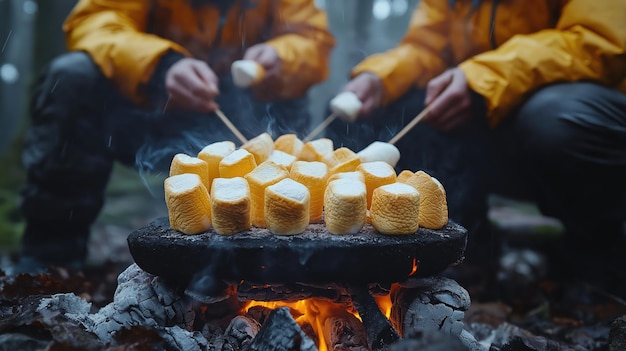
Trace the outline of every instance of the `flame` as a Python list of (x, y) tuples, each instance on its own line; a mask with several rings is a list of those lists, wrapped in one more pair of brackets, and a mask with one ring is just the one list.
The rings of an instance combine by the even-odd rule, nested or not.
[(416, 258), (413, 258), (413, 264), (412, 262), (413, 266), (411, 272), (410, 271), (409, 276), (411, 276), (415, 273), (416, 273), (418, 269), (417, 260)]
[(385, 295), (375, 296), (374, 295), (375, 300), (381, 311), (385, 316), (389, 319), (391, 315), (392, 304), (390, 294)]
[(288, 307), (300, 314), (294, 320), (301, 326), (308, 323), (314, 331), (318, 339), (317, 342), (318, 351), (328, 351), (327, 342), (324, 333), (323, 324), (328, 316), (336, 314), (338, 310), (348, 311), (362, 322), (361, 318), (356, 311), (348, 310), (343, 306), (326, 300), (318, 299), (307, 299), (294, 302), (274, 301), (249, 301), (245, 307), (243, 312), (247, 312), (251, 307), (258, 306), (262, 306), (271, 309), (275, 309), (281, 307)]

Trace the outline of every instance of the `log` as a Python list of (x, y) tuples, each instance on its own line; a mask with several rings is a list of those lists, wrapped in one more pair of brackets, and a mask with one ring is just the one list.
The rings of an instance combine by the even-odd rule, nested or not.
[[(266, 322), (270, 315), (273, 309), (264, 306), (260, 306), (256, 305), (258, 306), (253, 306), (248, 309), (245, 315), (250, 318), (255, 320), (257, 322), (262, 326)], [(319, 339), (312, 325), (308, 322), (301, 322), (300, 327), (306, 336), (307, 336), (312, 340), (316, 342), (316, 346), (320, 347), (319, 346), (318, 341)], [(295, 321), (298, 317), (295, 311), (290, 309), (290, 312)]]
[(285, 307), (281, 307), (272, 311), (266, 322), (263, 326), (250, 345), (250, 350), (257, 351), (272, 351), (276, 350), (295, 351), (318, 351), (314, 341), (307, 336), (296, 322), (290, 313), (289, 308)]
[(444, 277), (435, 276), (421, 279), (413, 279), (404, 283), (398, 288), (392, 291), (392, 299), (391, 322), (404, 338), (414, 338), (430, 340), (453, 339), (461, 342), (469, 350), (481, 350), (482, 348), (470, 334), (464, 332), (464, 312), (470, 307), (470, 300), (469, 293), (455, 281)]
[(233, 346), (235, 350), (245, 350), (251, 343), (254, 338), (258, 333), (261, 327), (260, 324), (253, 319), (245, 316), (237, 316), (232, 319), (224, 334), (229, 344)]
[(306, 299), (313, 298), (328, 300), (341, 304), (349, 304), (351, 297), (345, 288), (339, 284), (328, 284), (320, 285), (293, 283), (260, 284), (256, 284), (244, 281), (236, 288), (238, 298), (243, 301), (253, 300), (260, 301), (273, 301), (294, 302)]
[(383, 314), (367, 288), (351, 287), (350, 290), (353, 300), (353, 304), (361, 317), (363, 322), (371, 349), (376, 350), (381, 350), (392, 344), (401, 338), (389, 320)]
[(323, 325), (323, 331), (326, 344), (328, 350), (341, 351), (371, 351), (364, 325), (360, 320), (353, 315), (342, 308), (337, 307), (327, 310)]

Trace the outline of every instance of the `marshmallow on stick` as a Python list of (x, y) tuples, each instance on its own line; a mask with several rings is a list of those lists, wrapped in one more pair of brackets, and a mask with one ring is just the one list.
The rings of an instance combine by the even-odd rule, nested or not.
[(349, 122), (354, 122), (356, 119), (358, 114), (362, 107), (362, 103), (357, 96), (357, 95), (351, 92), (342, 92), (330, 101), (330, 105), (331, 111), (342, 119)]
[(235, 85), (242, 87), (249, 87), (259, 82), (263, 79), (264, 73), (264, 68), (258, 63), (252, 60), (239, 60), (234, 62), (231, 66), (231, 72)]
[(357, 153), (362, 163), (378, 161), (383, 161), (389, 164), (393, 167), (395, 167), (400, 158), (400, 153), (398, 149), (395, 145), (385, 142), (375, 141), (369, 145), (365, 148)]

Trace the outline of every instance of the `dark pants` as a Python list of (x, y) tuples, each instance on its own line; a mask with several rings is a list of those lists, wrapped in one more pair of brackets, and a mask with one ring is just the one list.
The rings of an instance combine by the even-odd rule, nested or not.
[[(513, 115), (494, 130), (487, 127), (484, 116), (477, 122), (461, 131), (445, 134), (437, 131), (425, 124), (419, 124), (397, 143), (402, 156), (396, 169), (423, 170), (440, 180), (446, 189), (450, 218), (469, 229), (468, 256), (489, 244), (489, 239), (483, 230), (486, 226), (487, 194), (496, 193), (536, 202), (544, 214), (556, 217), (562, 221), (570, 238), (586, 245), (614, 245), (620, 242), (626, 213), (626, 94), (591, 83), (568, 83), (546, 86), (529, 97)], [(423, 108), (423, 91), (413, 91), (394, 104), (375, 113), (369, 121), (352, 124), (336, 121), (332, 124), (327, 135), (339, 143), (358, 151), (375, 140), (388, 141)]]
[[(141, 171), (168, 173), (172, 156), (181, 152), (194, 156), (205, 146), (215, 141), (231, 140), (239, 145), (238, 140), (217, 116), (210, 114), (143, 109), (137, 107), (117, 91), (111, 82), (106, 79), (88, 55), (81, 52), (72, 52), (56, 58), (44, 70), (37, 83), (32, 105), (32, 126), (27, 133), (23, 156), (24, 165), (27, 171), (27, 180), (22, 193), (21, 209), (26, 221), (26, 228), (22, 242), (22, 253), (54, 263), (62, 263), (66, 260), (83, 260), (86, 254), (86, 242), (91, 224), (95, 221), (103, 205), (105, 191), (115, 160), (129, 166), (135, 166)], [(248, 91), (235, 87), (229, 77), (220, 77), (220, 95), (217, 102), (234, 125), (249, 139), (267, 131), (274, 137), (287, 133), (298, 133), (302, 138), (310, 122), (306, 98), (275, 103), (260, 103), (254, 100)]]

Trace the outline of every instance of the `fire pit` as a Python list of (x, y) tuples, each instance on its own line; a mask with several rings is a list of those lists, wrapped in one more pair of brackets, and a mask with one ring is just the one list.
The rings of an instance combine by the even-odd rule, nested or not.
[(275, 235), (264, 229), (254, 227), (248, 231), (228, 236), (219, 235), (211, 230), (197, 235), (186, 235), (170, 228), (167, 218), (161, 218), (131, 233), (128, 238), (129, 247), (136, 263), (142, 270), (176, 284), (184, 285), (186, 295), (205, 303), (212, 304), (236, 295), (240, 301), (275, 301), (292, 302), (312, 298), (319, 298), (355, 308), (362, 320), (362, 325), (371, 349), (380, 349), (399, 339), (399, 334), (379, 308), (374, 296), (389, 294), (393, 283), (405, 284), (434, 276), (463, 260), (467, 234), (465, 228), (451, 221), (439, 230), (421, 228), (413, 235), (383, 236), (367, 224), (356, 234), (337, 235), (329, 234), (323, 223), (310, 224), (304, 233), (290, 236)]

